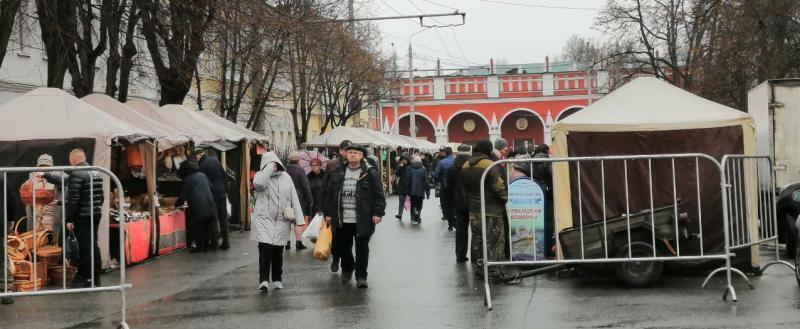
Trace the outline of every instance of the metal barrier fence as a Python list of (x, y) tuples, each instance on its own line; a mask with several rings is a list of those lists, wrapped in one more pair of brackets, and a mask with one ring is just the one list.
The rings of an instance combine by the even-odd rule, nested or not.
[[(592, 264), (615, 264), (675, 261), (724, 260), (727, 283), (723, 299), (730, 295), (733, 301), (737, 299), (732, 283), (731, 273), (736, 273), (746, 279), (745, 275), (730, 265), (731, 248), (727, 199), (723, 197), (725, 188), (725, 177), (721, 164), (713, 158), (704, 154), (666, 154), (656, 155), (515, 159), (496, 161), (485, 170), (480, 181), (481, 213), (482, 260), (486, 307), (492, 309), (491, 290), (489, 282), (489, 268), (493, 266), (521, 265)], [(548, 164), (566, 166), (569, 171), (572, 215), (578, 219), (572, 230), (573, 249), (568, 256), (558, 228), (555, 231), (560, 253), (565, 256), (559, 259), (507, 260), (487, 260), (486, 178), (490, 171), (502, 164), (509, 164), (530, 166), (531, 172), (536, 164)], [(687, 213), (696, 212), (696, 238), (700, 241), (692, 247), (684, 245), (682, 250), (681, 242), (687, 243), (688, 231), (683, 213), (681, 197), (691, 199), (692, 209), (687, 209)], [(600, 196), (602, 210), (598, 212), (595, 204), (594, 213), (598, 215), (592, 223), (585, 219), (590, 216), (585, 205), (585, 189), (592, 189), (595, 197)], [(610, 179), (621, 178), (624, 182), (611, 187), (624, 194), (624, 198), (607, 192)], [(652, 254), (641, 252), (641, 248), (634, 254), (635, 245), (651, 247)], [(715, 198), (704, 198), (702, 190), (720, 195)], [(615, 209), (607, 204), (608, 199), (614, 199), (619, 209)], [(624, 245), (615, 252), (609, 249), (609, 238), (612, 246)], [(666, 207), (656, 203), (656, 199), (670, 201)], [(616, 212), (617, 219), (608, 219), (609, 212)], [(708, 241), (707, 236), (714, 236), (714, 232), (718, 241)], [(637, 194), (631, 199), (632, 189), (647, 195)], [(709, 242), (717, 242), (715, 246), (703, 247)], [(654, 165), (662, 176), (654, 175)], [(586, 239), (600, 235), (599, 241)], [(720, 211), (719, 216), (711, 216), (713, 211)], [(506, 183), (512, 173), (506, 172)], [(654, 180), (661, 185), (654, 188)], [(580, 253), (573, 250), (579, 245)], [(714, 183), (708, 185), (708, 177)], [(717, 222), (708, 223), (716, 218)]]
[[(790, 263), (780, 259), (778, 241), (778, 231), (776, 190), (775, 179), (775, 168), (771, 159), (767, 156), (725, 155), (722, 160), (722, 165), (724, 172), (726, 199), (729, 207), (728, 218), (731, 239), (729, 248), (733, 251), (753, 246), (773, 242), (775, 251), (775, 260), (768, 262), (761, 267), (762, 272), (771, 266), (778, 264), (787, 266), (794, 271), (796, 267)], [(704, 288), (711, 276), (727, 268), (719, 268), (712, 273), (703, 285)]]
[[(33, 178), (40, 173), (52, 173), (60, 183), (61, 199), (61, 212), (62, 278), (61, 287), (56, 289), (39, 289), (36, 283), (39, 278), (38, 273), (38, 243), (33, 239), (31, 258), (33, 264), (30, 276), (33, 286), (33, 291), (9, 292), (7, 283), (0, 293), (0, 297), (42, 296), (48, 295), (119, 291), (121, 300), (121, 320), (119, 326), (123, 328), (128, 328), (126, 317), (126, 288), (132, 288), (130, 284), (126, 283), (125, 240), (125, 211), (119, 211), (119, 238), (120, 266), (119, 270), (120, 280), (119, 285), (101, 286), (95, 286), (95, 250), (97, 245), (95, 227), (95, 221), (101, 220), (94, 217), (94, 211), (90, 211), (91, 252), (91, 271), (80, 275), (90, 274), (91, 279), (91, 287), (79, 288), (67, 288), (66, 221), (66, 198), (68, 173), (83, 171), (89, 171), (89, 198), (91, 203), (94, 199), (96, 193), (103, 193), (103, 191), (94, 191), (94, 180), (103, 179), (100, 174), (107, 175), (117, 188), (119, 209), (124, 209), (125, 204), (124, 189), (119, 179), (110, 171), (102, 167), (90, 166), (78, 166), (70, 167), (63, 166), (59, 167), (28, 167), (0, 168), (0, 172), (3, 176), (3, 198), (7, 203), (9, 199), (8, 182), (9, 173), (26, 174)], [(37, 232), (37, 184), (32, 183), (32, 199), (31, 214), (33, 225), (34, 239)], [(8, 283), (9, 258), (9, 248), (5, 246), (3, 254), (3, 268), (4, 282)], [(4, 243), (8, 240), (9, 232), (7, 206), (3, 210), (3, 231)], [(40, 286), (45, 287), (46, 282), (42, 282)], [(47, 271), (46, 267), (42, 270)]]

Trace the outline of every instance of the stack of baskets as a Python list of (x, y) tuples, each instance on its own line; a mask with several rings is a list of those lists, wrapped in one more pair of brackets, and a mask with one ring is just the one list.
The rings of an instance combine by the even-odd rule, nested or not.
[[(48, 283), (48, 279), (52, 278), (52, 284), (61, 286), (64, 281), (64, 268), (62, 262), (62, 248), (58, 246), (54, 238), (54, 233), (50, 231), (29, 232), (19, 233), (19, 225), (27, 217), (22, 217), (14, 226), (14, 233), (7, 236), (7, 244), (9, 263), (14, 279), (14, 289), (19, 292), (39, 290)], [(68, 285), (73, 279), (78, 269), (66, 263), (66, 281)], [(35, 248), (36, 254), (36, 264), (33, 263), (33, 254)]]

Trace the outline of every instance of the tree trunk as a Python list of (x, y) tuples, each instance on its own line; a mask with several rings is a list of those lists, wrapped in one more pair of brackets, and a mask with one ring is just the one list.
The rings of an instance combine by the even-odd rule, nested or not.
[(131, 3), (130, 15), (127, 23), (125, 35), (125, 44), (122, 49), (122, 55), (120, 69), (120, 77), (118, 90), (119, 94), (118, 98), (120, 102), (126, 102), (128, 98), (130, 80), (130, 76), (133, 66), (133, 59), (138, 52), (135, 44), (134, 37), (136, 26), (140, 16), (137, 5), (137, 1), (135, 0)]
[(3, 60), (5, 57), (7, 48), (15, 21), (15, 19), (19, 9), (21, 0), (0, 0), (0, 67), (2, 67)]
[(42, 40), (44, 45), (47, 58), (47, 87), (57, 88), (62, 89), (67, 68), (67, 55), (64, 50), (68, 47), (67, 38), (64, 31), (58, 27), (58, 22), (62, 19), (75, 15), (72, 1), (64, 0), (36, 0), (37, 12), (41, 33)]

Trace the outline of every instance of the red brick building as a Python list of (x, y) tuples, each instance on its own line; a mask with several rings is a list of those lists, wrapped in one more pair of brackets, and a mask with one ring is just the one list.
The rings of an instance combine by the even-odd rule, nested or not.
[[(416, 116), (417, 136), (439, 144), (451, 142), (471, 142), (487, 138), (493, 140), (502, 136), (512, 145), (550, 143), (550, 129), (553, 123), (587, 106), (590, 97), (595, 101), (607, 92), (608, 76), (607, 71), (593, 71), (589, 74), (592, 88), (589, 96), (587, 88), (587, 73), (572, 63), (559, 63), (547, 67), (541, 64), (511, 65), (499, 66), (493, 69), (494, 74), (489, 74), (489, 69), (470, 69), (453, 76), (414, 77), (414, 104)], [(400, 102), (381, 102), (382, 131), (409, 135), (410, 116), (409, 109), (409, 87), (408, 78), (400, 81)]]

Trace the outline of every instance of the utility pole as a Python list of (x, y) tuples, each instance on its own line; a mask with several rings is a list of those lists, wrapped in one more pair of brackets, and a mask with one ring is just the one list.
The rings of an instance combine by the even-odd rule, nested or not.
[(410, 122), (409, 129), (410, 137), (416, 138), (415, 110), (414, 104), (415, 98), (413, 68), (413, 56), (412, 45), (413, 44), (409, 43), (408, 56), (408, 61), (409, 87), (409, 91), (410, 99), (409, 97), (410, 117)]

